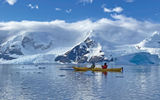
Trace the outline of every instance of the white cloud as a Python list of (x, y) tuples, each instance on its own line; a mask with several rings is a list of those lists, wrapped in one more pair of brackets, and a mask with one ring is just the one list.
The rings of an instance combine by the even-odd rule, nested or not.
[[(81, 41), (85, 39), (85, 31), (86, 33), (88, 29), (91, 29), (88, 27), (86, 27), (82, 24), (84, 23), (89, 26), (90, 25), (90, 21), (89, 20), (79, 21), (81, 22), (69, 23), (64, 22), (66, 21), (58, 20), (54, 20), (56, 21), (46, 22), (29, 21), (15, 22), (0, 22), (0, 44), (5, 41), (10, 37), (22, 34), (30, 34), (36, 37), (36, 39), (42, 38), (44, 37), (40, 37), (44, 34), (46, 34), (48, 38), (53, 38), (50, 40), (53, 40), (53, 44), (55, 48), (56, 49), (64, 47), (65, 48), (72, 46), (74, 46), (80, 42)], [(82, 29), (82, 30), (80, 29), (81, 27)]]
[(72, 11), (72, 9), (68, 9), (67, 8), (66, 13), (71, 13)]
[(112, 11), (115, 12), (119, 13), (123, 11), (123, 8), (119, 7), (115, 7), (115, 9), (114, 7)]
[(93, 0), (80, 0), (80, 2), (85, 4), (86, 3), (93, 3)]
[(26, 6), (32, 9), (39, 9), (39, 7), (40, 6), (36, 5), (29, 4)]
[(56, 11), (61, 11), (63, 9), (59, 8), (55, 8)]
[(112, 13), (112, 10), (107, 8), (104, 8), (104, 12), (110, 13), (111, 11)]
[(124, 0), (129, 3), (134, 2), (134, 0)]
[[(93, 30), (93, 34), (91, 35), (98, 37), (100, 41), (101, 40), (102, 40), (106, 41), (102, 43), (109, 42), (121, 45), (128, 44), (133, 44), (138, 43), (144, 39), (145, 38), (149, 36), (155, 31), (160, 31), (160, 24), (156, 24), (146, 21), (139, 21), (133, 18), (128, 17), (121, 15), (112, 15), (113, 20), (105, 18), (100, 19), (96, 21), (92, 21), (89, 19), (84, 20), (70, 23), (68, 23), (62, 20), (57, 20), (49, 22), (28, 21), (16, 22), (0, 22), (0, 43), (1, 43), (7, 39), (8, 37), (24, 33), (26, 34), (31, 32), (38, 37), (42, 35), (43, 33), (46, 34), (53, 39), (55, 48), (72, 47), (84, 40), (90, 31)], [(58, 44), (56, 44), (57, 42), (58, 40)]]
[(123, 9), (122, 7), (116, 7), (112, 9), (107, 8), (103, 6), (103, 8), (104, 12), (109, 13), (113, 12), (120, 13), (124, 10)]
[(6, 0), (6, 1), (9, 5), (13, 5), (18, 1), (16, 0)]

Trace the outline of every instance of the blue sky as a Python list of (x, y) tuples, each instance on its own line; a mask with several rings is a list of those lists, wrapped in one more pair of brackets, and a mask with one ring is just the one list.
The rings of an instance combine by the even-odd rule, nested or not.
[(159, 24), (160, 20), (160, 8), (159, 3), (160, 5), (160, 0), (0, 0), (0, 20), (1, 22), (5, 21), (20, 21), (24, 20), (35, 21), (50, 21), (58, 19), (67, 21), (68, 22), (73, 22), (86, 19), (97, 20), (103, 18), (111, 18), (110, 15), (119, 14), (134, 18), (138, 20), (145, 21), (158, 22)]

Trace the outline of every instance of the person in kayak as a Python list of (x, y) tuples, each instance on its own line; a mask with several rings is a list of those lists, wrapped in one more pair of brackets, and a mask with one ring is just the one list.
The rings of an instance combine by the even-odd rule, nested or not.
[(105, 62), (104, 65), (103, 64), (102, 69), (107, 69), (108, 66)]
[(94, 69), (95, 67), (95, 63), (92, 63), (91, 67), (89, 68)]

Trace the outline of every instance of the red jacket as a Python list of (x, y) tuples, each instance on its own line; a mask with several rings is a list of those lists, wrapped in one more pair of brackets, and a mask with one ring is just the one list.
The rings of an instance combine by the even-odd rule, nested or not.
[(102, 69), (107, 69), (107, 67), (109, 66), (106, 65), (102, 66)]

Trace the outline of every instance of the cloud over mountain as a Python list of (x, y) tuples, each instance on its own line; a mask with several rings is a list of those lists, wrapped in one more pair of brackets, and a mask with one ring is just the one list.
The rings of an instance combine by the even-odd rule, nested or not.
[(42, 33), (42, 32), (51, 34), (55, 37), (54, 39), (60, 43), (64, 43), (68, 44), (64, 46), (70, 47), (71, 47), (82, 41), (84, 41), (87, 36), (89, 31), (93, 30), (94, 32), (90, 35), (95, 35), (102, 38), (103, 39), (120, 45), (131, 44), (139, 43), (141, 41), (145, 38), (149, 36), (155, 31), (160, 31), (160, 24), (156, 24), (146, 21), (139, 21), (133, 18), (128, 17), (121, 15), (112, 15), (112, 19), (103, 18), (96, 21), (93, 21), (89, 19), (84, 20), (70, 23), (68, 23), (62, 20), (56, 20), (49, 22), (28, 21), (14, 22), (16, 21), (6, 22), (1, 22), (0, 25), (0, 43), (6, 42), (8, 38), (14, 36), (18, 34), (21, 34), (29, 32), (35, 32), (35, 34)]

